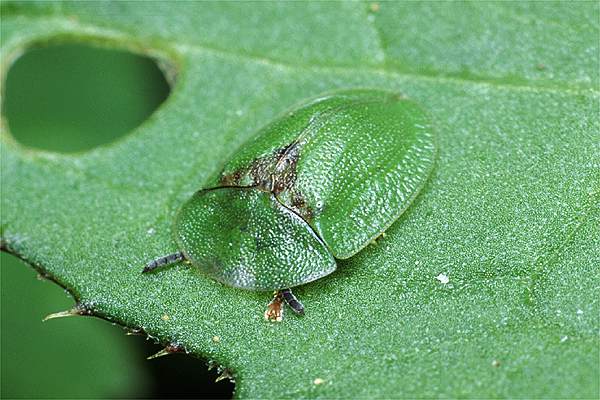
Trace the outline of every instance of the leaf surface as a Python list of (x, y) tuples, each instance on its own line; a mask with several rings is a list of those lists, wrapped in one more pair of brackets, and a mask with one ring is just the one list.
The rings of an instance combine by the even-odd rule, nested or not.
[[(145, 3), (134, 2), (2, 3), (2, 78), (15, 57), (31, 45), (56, 40), (74, 40), (134, 50), (170, 60), (178, 75), (171, 97), (146, 122), (122, 141), (84, 153), (68, 156), (27, 150), (11, 140), (5, 120), (2, 126), (2, 234), (5, 245), (61, 283), (96, 314), (131, 327), (141, 328), (161, 341), (178, 343), (194, 354), (220, 362), (235, 373), (237, 397), (598, 397), (600, 195), (598, 3), (405, 3)], [(290, 315), (280, 324), (266, 324), (262, 316), (267, 300), (261, 292), (248, 292), (224, 286), (183, 265), (144, 277), (139, 270), (151, 258), (177, 250), (170, 229), (179, 206), (221, 168), (225, 161), (259, 129), (292, 105), (329, 90), (371, 86), (401, 92), (422, 105), (432, 118), (438, 138), (439, 153), (433, 175), (413, 205), (388, 231), (384, 239), (339, 265), (335, 273), (295, 290), (308, 312), (303, 319)]]

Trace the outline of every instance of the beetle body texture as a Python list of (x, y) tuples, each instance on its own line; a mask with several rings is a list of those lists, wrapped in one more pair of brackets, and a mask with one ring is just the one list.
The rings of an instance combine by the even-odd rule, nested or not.
[(322, 96), (297, 107), (261, 130), (254, 138), (237, 152), (205, 189), (198, 192), (184, 204), (176, 219), (175, 227), (176, 239), (183, 256), (204, 272), (224, 284), (251, 290), (277, 290), (304, 284), (329, 274), (337, 268), (334, 258), (345, 259), (357, 253), (392, 224), (410, 204), (424, 184), (433, 166), (435, 150), (433, 134), (428, 118), (418, 105), (402, 96), (387, 90), (344, 90)]
[(317, 279), (335, 270), (335, 261), (324, 244), (303, 219), (277, 201), (273, 194), (250, 188), (227, 187), (200, 191), (182, 207), (177, 219), (176, 228), (179, 245), (186, 258), (216, 280), (235, 287), (254, 290), (271, 290), (291, 287)]

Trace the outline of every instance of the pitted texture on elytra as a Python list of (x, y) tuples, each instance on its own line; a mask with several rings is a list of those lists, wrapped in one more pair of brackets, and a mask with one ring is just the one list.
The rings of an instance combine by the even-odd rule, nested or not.
[(433, 133), (427, 116), (415, 103), (395, 93), (381, 90), (356, 89), (342, 91), (321, 97), (291, 112), (265, 128), (226, 165), (219, 179), (219, 184), (240, 185), (267, 185), (263, 189), (273, 191), (281, 202), (308, 221), (337, 258), (348, 258), (359, 251), (389, 226), (410, 204), (425, 182), (433, 166), (435, 150)]
[(218, 188), (198, 192), (182, 207), (176, 222), (177, 241), (181, 249), (189, 260), (201, 270), (220, 282), (240, 288), (258, 290), (270, 290), (286, 288), (309, 282), (331, 273), (336, 267), (335, 261), (324, 245), (305, 222), (298, 216), (281, 205), (272, 195), (253, 188)]

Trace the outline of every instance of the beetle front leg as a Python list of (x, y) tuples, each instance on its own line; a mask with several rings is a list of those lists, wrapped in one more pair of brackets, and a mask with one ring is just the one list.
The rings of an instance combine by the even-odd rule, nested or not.
[(268, 304), (267, 309), (264, 314), (264, 318), (269, 321), (276, 322), (281, 322), (283, 319), (283, 297), (280, 291), (275, 291), (274, 296), (270, 303)]
[(274, 322), (280, 322), (283, 320), (284, 308), (284, 301), (297, 315), (304, 315), (304, 307), (300, 301), (295, 296), (289, 288), (274, 292), (274, 297), (268, 305), (264, 315), (265, 319)]
[(297, 299), (290, 289), (288, 288), (289, 289), (284, 289), (280, 291), (281, 294), (288, 305), (296, 314), (300, 315), (304, 315), (304, 307), (301, 302)]
[(146, 273), (151, 271), (159, 267), (166, 265), (172, 264), (180, 261), (185, 260), (185, 258), (182, 252), (177, 252), (169, 255), (158, 258), (147, 263), (142, 272), (142, 273)]

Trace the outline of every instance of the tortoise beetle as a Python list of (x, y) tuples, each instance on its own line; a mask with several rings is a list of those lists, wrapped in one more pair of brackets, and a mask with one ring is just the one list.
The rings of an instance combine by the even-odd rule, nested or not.
[(357, 253), (385, 231), (406, 209), (424, 185), (433, 167), (435, 155), (434, 135), (427, 116), (416, 103), (399, 94), (383, 90), (353, 89), (329, 93), (298, 106), (262, 129), (226, 163), (221, 172), (208, 182), (206, 188), (195, 193), (181, 208), (175, 220), (174, 229), (179, 252), (150, 261), (142, 272), (147, 272), (161, 266), (185, 260), (222, 284), (248, 290), (275, 291), (275, 295), (265, 314), (266, 319), (281, 320), (284, 300), (297, 314), (304, 314), (304, 308), (289, 289), (310, 282), (332, 273), (336, 268), (336, 259), (346, 259)]

